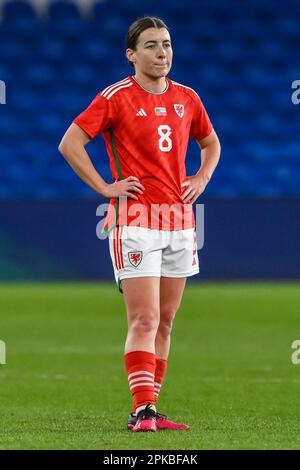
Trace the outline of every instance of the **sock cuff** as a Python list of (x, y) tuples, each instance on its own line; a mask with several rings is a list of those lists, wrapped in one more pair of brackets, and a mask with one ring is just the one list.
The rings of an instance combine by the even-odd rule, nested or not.
[(144, 362), (148, 363), (154, 367), (155, 369), (156, 365), (156, 358), (155, 354), (145, 351), (132, 351), (124, 355), (125, 359), (125, 363), (127, 368), (129, 368), (137, 364), (138, 363), (144, 363)]
[(167, 368), (167, 360), (156, 357), (156, 373), (160, 374), (160, 375), (165, 373)]

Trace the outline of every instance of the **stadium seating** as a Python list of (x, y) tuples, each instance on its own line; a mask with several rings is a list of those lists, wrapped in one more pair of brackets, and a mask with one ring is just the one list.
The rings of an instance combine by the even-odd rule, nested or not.
[[(286, 0), (284, 10), (277, 1), (254, 0), (242, 2), (231, 0), (222, 2), (214, 0), (176, 2), (169, 0), (162, 2), (127, 0), (111, 0), (91, 2), (90, 15), (84, 15), (79, 2), (63, 1), (51, 1), (44, 17), (34, 6), (34, 1), (2, 0), (0, 28), (0, 80), (5, 80), (7, 87), (7, 105), (0, 105), (0, 198), (44, 198), (93, 197), (93, 192), (74, 176), (58, 152), (57, 147), (61, 137), (72, 120), (102, 88), (132, 73), (124, 58), (126, 30), (135, 18), (148, 14), (160, 15), (170, 25), (174, 46), (174, 65), (169, 77), (197, 90), (207, 108), (222, 144), (222, 160), (206, 194), (213, 197), (295, 197), (300, 195), (300, 161), (299, 157), (300, 107), (291, 102), (291, 82), (300, 78), (300, 65), (298, 58), (300, 4), (292, 0)], [(104, 178), (110, 181), (110, 172), (102, 138), (89, 145), (92, 158)], [(198, 147), (191, 143), (187, 159), (187, 171), (190, 175), (199, 167)]]

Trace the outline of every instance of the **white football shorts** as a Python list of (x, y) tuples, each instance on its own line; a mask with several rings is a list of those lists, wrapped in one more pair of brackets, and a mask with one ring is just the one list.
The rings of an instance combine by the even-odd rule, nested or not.
[(135, 226), (116, 226), (109, 233), (109, 246), (114, 270), (115, 280), (120, 290), (120, 282), (124, 279), (128, 278), (147, 277), (151, 276), (158, 277), (171, 277), (175, 278), (188, 277), (199, 273), (199, 265), (197, 249), (196, 233), (194, 228), (172, 231), (153, 229)]

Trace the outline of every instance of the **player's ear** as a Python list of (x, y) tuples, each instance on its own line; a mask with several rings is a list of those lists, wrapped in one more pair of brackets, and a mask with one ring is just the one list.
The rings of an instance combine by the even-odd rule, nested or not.
[(136, 62), (135, 51), (129, 48), (126, 51), (126, 56), (127, 60), (128, 60), (133, 63), (135, 63)]

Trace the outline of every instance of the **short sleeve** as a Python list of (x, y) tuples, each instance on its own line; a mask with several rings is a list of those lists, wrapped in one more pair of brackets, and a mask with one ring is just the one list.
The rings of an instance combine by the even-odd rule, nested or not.
[(190, 132), (190, 136), (194, 139), (198, 140), (207, 137), (211, 132), (213, 128), (211, 122), (204, 106), (199, 96), (194, 92), (194, 110), (193, 115)]
[(98, 94), (91, 103), (80, 115), (75, 118), (73, 122), (86, 132), (91, 138), (94, 138), (104, 130), (113, 127), (114, 123), (114, 119), (111, 101), (109, 101), (100, 94)]

